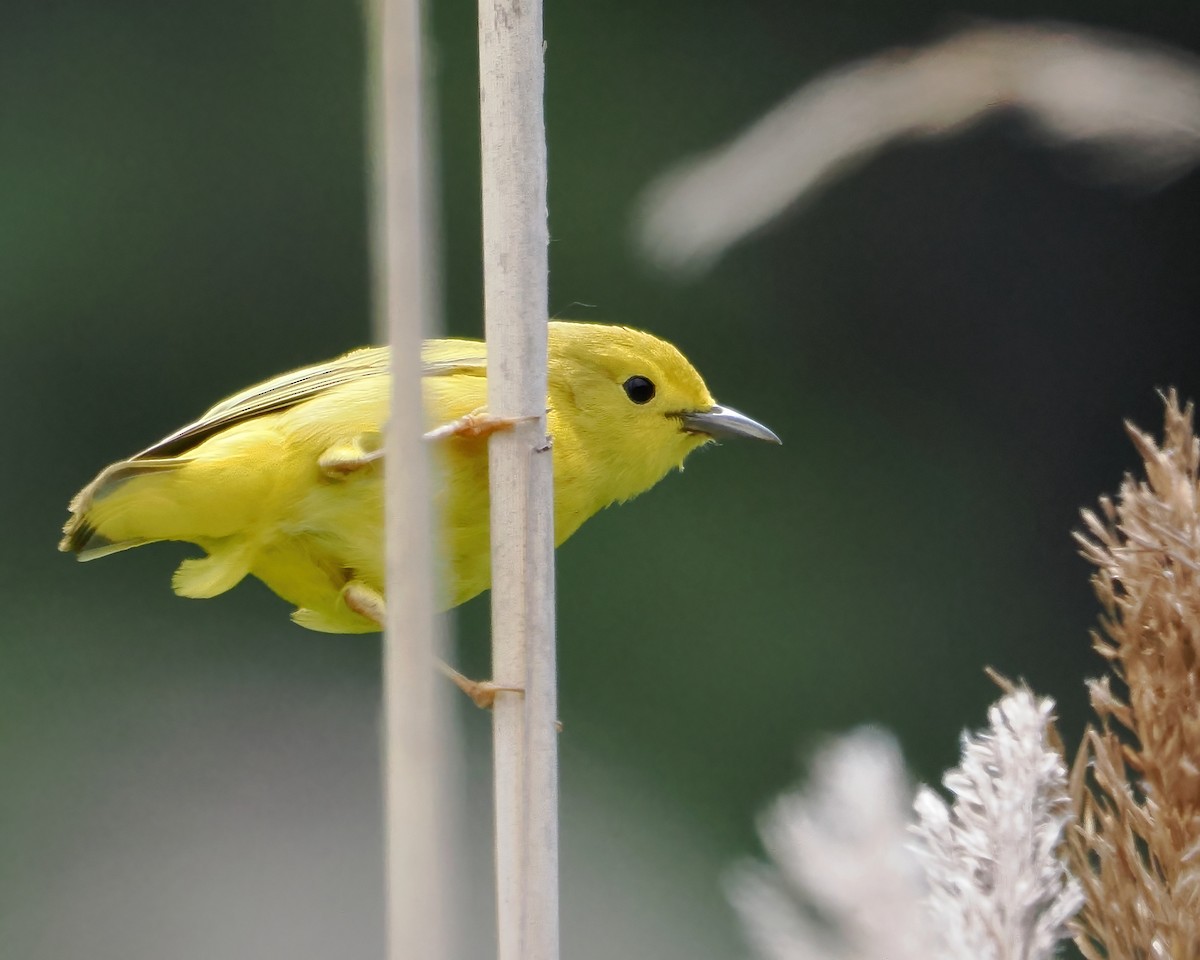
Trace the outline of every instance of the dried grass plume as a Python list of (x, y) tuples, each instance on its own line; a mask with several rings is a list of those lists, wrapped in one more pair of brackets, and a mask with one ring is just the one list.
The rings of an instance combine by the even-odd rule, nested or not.
[(923, 864), (929, 891), (927, 903), (940, 942), (936, 956), (948, 960), (1052, 960), (1058, 943), (1068, 936), (1068, 922), (1081, 907), (1082, 893), (1059, 855), (1068, 823), (1072, 821), (1066, 768), (1053, 727), (1053, 700), (1035, 697), (1027, 688), (1018, 687), (988, 709), (989, 728), (974, 735), (963, 734), (961, 764), (944, 775), (943, 784), (955, 799), (949, 805), (936, 791), (924, 786), (916, 796), (915, 850)]
[(922, 787), (913, 803), (910, 781), (894, 739), (878, 730), (860, 730), (834, 742), (816, 758), (809, 784), (780, 798), (764, 820), (760, 834), (774, 865), (742, 869), (735, 877), (730, 892), (751, 943), (763, 960), (1050, 960), (1082, 898), (1060, 857), (1064, 830), (1071, 819), (1066, 770), (1052, 728), (1053, 703), (1021, 688), (1012, 690), (988, 711), (989, 728), (962, 738), (962, 762), (942, 779), (954, 799), (948, 803), (935, 791)]
[(1076, 943), (1089, 959), (1200, 958), (1200, 442), (1194, 434), (1193, 405), (1182, 406), (1174, 391), (1166, 396), (1166, 431), (1161, 445), (1131, 426), (1127, 429), (1144, 461), (1146, 480), (1126, 476), (1116, 500), (1101, 499), (1099, 512), (1084, 511), (1087, 533), (1078, 535), (1084, 554), (1097, 568), (1092, 582), (1104, 609), (1100, 630), (1093, 634), (1094, 648), (1110, 663), (1113, 676), (1090, 682), (1089, 693), (1101, 726), (1088, 730), (1072, 775), (1072, 791), (1080, 822), (1070, 839), (1074, 871), (1083, 884), (1087, 902), (1076, 923)]
[(1046, 144), (1087, 146), (1110, 177), (1154, 185), (1169, 181), (1200, 161), (1200, 61), (1188, 53), (1128, 35), (1100, 32), (1069, 23), (982, 24), (920, 48), (892, 50), (836, 69), (807, 83), (729, 142), (673, 168), (651, 185), (643, 199), (638, 227), (641, 248), (650, 260), (663, 268), (701, 270), (744, 237), (895, 141), (958, 132), (997, 110), (1013, 110), (1030, 121), (1035, 135)]
[(835, 740), (814, 758), (809, 783), (778, 798), (760, 823), (760, 836), (773, 864), (741, 868), (730, 880), (730, 897), (757, 957), (769, 960), (928, 960), (932, 941), (923, 902), (925, 888), (919, 866), (909, 847), (912, 786), (898, 746), (889, 733), (864, 727)]

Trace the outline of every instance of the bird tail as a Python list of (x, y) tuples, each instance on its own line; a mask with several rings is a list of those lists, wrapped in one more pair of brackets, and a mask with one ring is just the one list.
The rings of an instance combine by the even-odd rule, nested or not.
[(222, 488), (202, 475), (193, 478), (186, 468), (195, 461), (188, 457), (132, 459), (108, 467), (73, 499), (59, 550), (75, 553), (82, 562), (162, 540), (183, 540), (198, 543), (210, 556), (183, 560), (171, 581), (175, 592), (182, 596), (200, 598), (214, 596), (232, 588), (249, 573), (249, 545), (223, 528), (231, 519), (215, 509)]
[(69, 506), (71, 514), (63, 529), (63, 536), (59, 544), (59, 551), (75, 553), (82, 562), (172, 537), (166, 531), (155, 533), (140, 515), (142, 511), (131, 509), (136, 500), (142, 500), (143, 479), (162, 478), (179, 470), (187, 462), (177, 458), (121, 461), (108, 467), (74, 497)]

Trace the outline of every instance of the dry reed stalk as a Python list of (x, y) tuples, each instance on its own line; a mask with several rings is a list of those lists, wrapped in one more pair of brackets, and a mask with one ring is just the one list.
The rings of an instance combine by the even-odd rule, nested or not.
[(548, 328), (548, 243), (542, 6), (540, 0), (479, 0), (480, 96), (485, 329), (488, 346), (488, 413), (517, 420), (513, 429), (494, 434), (489, 440), (489, 488), (491, 509), (493, 678), (499, 685), (524, 688), (524, 693), (500, 692), (493, 713), (498, 931), (499, 960), (557, 960), (559, 953), (558, 894), (558, 795), (552, 456), (546, 421)]
[(1074, 872), (1083, 886), (1087, 902), (1075, 921), (1075, 942), (1088, 959), (1200, 958), (1200, 508), (1200, 442), (1194, 434), (1194, 410), (1171, 391), (1166, 397), (1165, 435), (1161, 446), (1130, 425), (1127, 430), (1144, 461), (1146, 480), (1125, 477), (1116, 500), (1101, 499), (1099, 513), (1084, 511), (1087, 532), (1077, 535), (1085, 557), (1098, 568), (1092, 580), (1104, 610), (1100, 630), (1093, 632), (1094, 649), (1110, 663), (1117, 685), (1108, 676), (1088, 683), (1091, 700), (1101, 726), (1088, 729), (1072, 774), (1072, 795), (1080, 821), (1069, 837)]
[(422, 338), (435, 334), (438, 316), (428, 187), (430, 178), (422, 61), (422, 20), (419, 0), (376, 0), (370, 7), (373, 195), (373, 260), (376, 312), (392, 348), (392, 410), (385, 441), (390, 466), (386, 474), (387, 557), (387, 619), (383, 647), (383, 713), (388, 957), (392, 960), (445, 960), (458, 954), (453, 944), (450, 865), (456, 860), (453, 834), (454, 792), (449, 786), (453, 733), (434, 654), (442, 638), (434, 600), (434, 554), (429, 467), (421, 393), (420, 357)]

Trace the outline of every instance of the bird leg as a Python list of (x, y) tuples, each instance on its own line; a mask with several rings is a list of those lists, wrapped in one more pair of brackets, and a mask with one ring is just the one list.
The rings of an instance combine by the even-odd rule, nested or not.
[(536, 421), (540, 415), (535, 415), (516, 417), (504, 417), (488, 415), (483, 406), (457, 419), (433, 429), (424, 434), (424, 440), (435, 441), (454, 437), (466, 439), (486, 438), (494, 433), (513, 429), (519, 423)]
[[(524, 694), (524, 687), (498, 684), (492, 681), (476, 681), (470, 679), (441, 660), (435, 658), (435, 666), (474, 702), (476, 706), (486, 709), (492, 707), (498, 693), (504, 691)], [(379, 592), (356, 580), (352, 580), (346, 584), (342, 591), (343, 599), (350, 610), (383, 627), (386, 619), (386, 601)]]
[(323, 451), (318, 460), (318, 465), (323, 475), (332, 480), (341, 480), (373, 463), (380, 461), (384, 456), (381, 435), (376, 432), (369, 432), (355, 437), (345, 444), (332, 446)]
[(358, 580), (351, 580), (346, 583), (341, 592), (344, 601), (350, 610), (375, 623), (382, 629), (385, 625), (386, 619), (386, 601), (380, 593)]
[[(352, 474), (384, 459), (384, 452), (380, 435), (374, 431), (354, 437), (345, 443), (332, 446), (323, 451), (318, 460), (318, 466), (324, 476), (332, 480), (343, 480)], [(428, 431), (422, 437), (427, 441), (437, 441), (453, 437), (465, 439), (485, 439), (494, 433), (512, 429), (519, 423), (537, 420), (538, 416), (508, 417), (494, 417), (486, 413), (486, 408), (481, 407), (464, 416)]]

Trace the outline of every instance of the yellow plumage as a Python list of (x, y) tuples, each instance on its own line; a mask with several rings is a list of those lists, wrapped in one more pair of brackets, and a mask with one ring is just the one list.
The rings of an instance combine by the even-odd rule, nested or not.
[[(178, 540), (198, 544), (207, 556), (183, 561), (174, 576), (173, 589), (182, 596), (211, 598), (252, 574), (297, 608), (292, 617), (306, 628), (334, 632), (377, 631), (377, 623), (346, 605), (346, 585), (357, 582), (380, 594), (384, 591), (382, 441), (390, 388), (387, 348), (369, 348), (256, 385), (216, 405), (198, 420), (129, 459), (107, 467), (74, 498), (60, 547), (86, 560), (155, 541)], [(553, 440), (556, 545), (562, 542), (596, 511), (647, 490), (696, 448), (717, 436), (737, 434), (777, 441), (766, 428), (714, 402), (700, 376), (673, 346), (648, 334), (626, 328), (594, 324), (550, 322), (548, 424)], [(487, 442), (477, 431), (451, 429), (433, 444), (447, 607), (462, 603), (489, 586)], [(483, 411), (486, 403), (486, 351), (481, 341), (450, 339), (425, 343), (423, 393), (427, 424), (431, 430)]]

